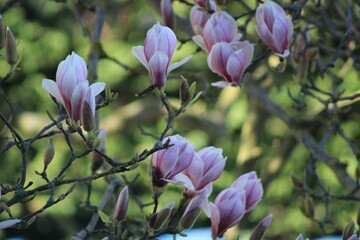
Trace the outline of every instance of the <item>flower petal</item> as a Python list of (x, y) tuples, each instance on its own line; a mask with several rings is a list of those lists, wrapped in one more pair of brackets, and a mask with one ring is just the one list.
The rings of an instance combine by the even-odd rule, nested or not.
[(192, 182), (189, 177), (182, 173), (179, 173), (172, 177), (173, 178), (167, 179), (163, 178), (162, 180), (173, 184), (184, 185), (185, 188), (192, 190), (194, 190), (194, 186), (193, 186)]
[(43, 79), (42, 83), (42, 87), (47, 91), (54, 97), (64, 106), (65, 106), (65, 103), (63, 98), (59, 90), (57, 85), (53, 80), (47, 79)]
[(65, 96), (70, 99), (72, 95), (74, 89), (77, 85), (77, 79), (75, 71), (70, 60), (71, 60), (69, 55), (68, 57), (59, 64), (57, 69), (56, 78), (56, 82), (58, 86), (60, 92), (63, 97)]
[(210, 50), (210, 49), (208, 50), (205, 44), (204, 39), (201, 35), (196, 35), (192, 37), (192, 40), (202, 49), (206, 52), (209, 52)]
[(167, 76), (167, 67), (170, 59), (168, 57), (164, 52), (155, 52), (153, 56), (151, 58), (149, 62), (149, 66), (151, 77), (152, 83), (158, 87), (160, 87), (164, 86)]
[(186, 57), (180, 61), (174, 63), (170, 65), (168, 69), (168, 73), (169, 73), (173, 70), (181, 66), (189, 61), (192, 57), (192, 55)]
[(224, 88), (227, 87), (232, 86), (234, 85), (230, 82), (224, 81), (217, 81), (219, 82), (211, 83), (212, 86), (220, 88)]
[(75, 74), (77, 83), (79, 83), (79, 82), (87, 79), (87, 67), (84, 59), (73, 51), (71, 55), (70, 56), (72, 67), (75, 71)]
[(148, 63), (145, 56), (144, 51), (144, 47), (142, 46), (137, 46), (132, 48), (132, 54), (145, 66), (147, 70), (149, 70)]
[(82, 81), (76, 87), (73, 92), (73, 94), (71, 98), (71, 107), (72, 107), (71, 111), (71, 115), (70, 117), (75, 121), (77, 121), (81, 119), (82, 111), (82, 107), (84, 100), (86, 94), (88, 89), (88, 81)]
[(94, 96), (96, 96), (102, 92), (105, 88), (106, 84), (102, 82), (98, 82), (91, 84), (90, 87), (94, 93)]
[(204, 165), (203, 161), (197, 153), (195, 153), (190, 165), (184, 171), (187, 176), (189, 176), (195, 188), (198, 189), (198, 184), (201, 180), (204, 174)]
[(21, 222), (21, 220), (19, 219), (11, 219), (9, 220), (1, 221), (0, 224), (0, 229), (4, 229), (9, 228)]

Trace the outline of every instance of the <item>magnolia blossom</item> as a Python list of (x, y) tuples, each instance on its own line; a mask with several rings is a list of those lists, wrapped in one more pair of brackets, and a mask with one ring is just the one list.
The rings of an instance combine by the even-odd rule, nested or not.
[(211, 16), (212, 15), (200, 9), (196, 6), (194, 6), (191, 8), (190, 15), (190, 22), (193, 30), (196, 35), (202, 35), (203, 33), (203, 29), (206, 23)]
[(212, 237), (214, 238), (216, 237), (221, 238), (226, 231), (228, 229), (237, 224), (241, 219), (245, 212), (245, 205), (246, 203), (245, 192), (234, 188), (227, 188), (221, 192), (216, 198), (214, 203), (210, 203), (211, 216), (210, 214), (212, 233)]
[(263, 4), (257, 8), (256, 13), (256, 20), (257, 24), (256, 26), (256, 30), (261, 39), (272, 49), (277, 56), (284, 58), (289, 55), (289, 46), (290, 42), (293, 32), (293, 26), (292, 22), (291, 17), (287, 17), (285, 12), (279, 5), (272, 1), (268, 1)]
[(148, 31), (145, 39), (144, 46), (137, 46), (132, 48), (132, 53), (147, 69), (149, 71), (151, 80), (153, 85), (157, 87), (163, 87), (167, 78), (168, 74), (173, 70), (179, 67), (188, 61), (193, 56), (189, 56), (178, 62), (174, 63), (170, 66), (170, 61), (173, 55), (176, 45), (177, 41), (176, 37), (174, 33), (170, 28), (162, 26), (158, 23), (157, 23)]
[(169, 182), (176, 184), (183, 184), (183, 181), (178, 181), (180, 180), (173, 178), (178, 174), (184, 170), (190, 165), (192, 160), (194, 157), (195, 149), (193, 145), (189, 143), (186, 139), (178, 135), (174, 135), (164, 139), (162, 143), (166, 143), (169, 139), (171, 146), (169, 148), (158, 151), (153, 154), (152, 161), (152, 167), (153, 183), (155, 186), (162, 187), (166, 185)]
[(205, 51), (209, 53), (214, 44), (220, 42), (235, 42), (239, 40), (242, 35), (238, 31), (237, 24), (234, 18), (227, 13), (223, 11), (219, 11), (212, 14), (208, 21), (206, 23), (204, 27), (202, 35), (197, 35), (193, 37), (193, 41)]
[[(226, 160), (222, 154), (222, 149), (210, 146), (202, 149), (197, 153), (195, 154), (193, 159), (189, 167), (184, 170), (182, 174), (183, 174), (186, 189), (185, 190), (185, 194), (190, 198), (202, 191), (208, 196), (211, 194), (212, 188), (212, 182), (218, 178), (221, 174), (224, 169)], [(174, 178), (180, 180), (182, 176), (178, 175)]]
[(42, 87), (61, 103), (65, 108), (69, 116), (72, 120), (77, 121), (81, 119), (84, 102), (86, 102), (90, 108), (93, 115), (95, 114), (96, 103), (95, 98), (105, 87), (105, 83), (95, 83), (89, 86), (89, 82), (87, 79), (87, 68), (84, 59), (82, 58), (73, 51), (72, 54), (67, 56), (65, 60), (61, 61), (57, 69), (56, 78), (56, 82), (49, 79), (44, 79), (42, 82)]
[(212, 48), (209, 54), (207, 59), (209, 68), (215, 73), (223, 77), (227, 81), (222, 81), (211, 84), (218, 87), (235, 86), (239, 86), (241, 82), (244, 73), (247, 68), (250, 64), (253, 56), (254, 46), (247, 41), (242, 42), (238, 42), (228, 43), (224, 42), (216, 43)]
[(249, 211), (253, 209), (258, 203), (262, 199), (263, 193), (263, 188), (261, 182), (261, 181), (257, 176), (256, 172), (252, 171), (252, 172), (242, 175), (235, 180), (231, 186), (232, 187), (245, 192), (246, 198), (246, 208), (245, 206), (246, 211)]

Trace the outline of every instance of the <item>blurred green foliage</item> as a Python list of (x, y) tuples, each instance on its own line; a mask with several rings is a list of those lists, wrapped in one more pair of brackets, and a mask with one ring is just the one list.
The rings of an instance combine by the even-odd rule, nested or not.
[[(32, 137), (45, 125), (51, 122), (47, 117), (46, 110), (56, 115), (56, 106), (41, 86), (42, 78), (54, 79), (58, 63), (74, 50), (86, 59), (92, 46), (84, 33), (84, 27), (91, 31), (95, 20), (94, 5), (98, 2), (106, 2), (106, 19), (100, 43), (107, 55), (130, 67), (132, 71), (127, 70), (115, 62), (104, 57), (99, 61), (98, 80), (107, 83), (113, 92), (120, 94), (117, 101), (99, 111), (100, 127), (107, 130), (106, 151), (108, 155), (120, 161), (126, 161), (144, 149), (153, 147), (155, 140), (141, 133), (139, 126), (155, 135), (160, 134), (165, 125), (164, 114), (157, 98), (151, 94), (143, 97), (135, 96), (149, 86), (148, 72), (131, 54), (131, 46), (142, 45), (147, 30), (155, 23), (162, 20), (159, 11), (159, 1), (140, 0), (84, 1), (61, 1), (38, 0), (34, 1), (21, 1), (2, 14), (5, 25), (10, 27), (18, 42), (18, 48), (22, 59), (14, 76), (4, 85), (4, 89), (14, 107), (12, 124), (25, 138)], [(198, 50), (192, 40), (179, 45), (173, 60), (177, 60), (194, 53), (191, 61), (170, 75), (165, 91), (174, 106), (179, 106), (178, 96), (179, 74), (183, 74), (191, 82), (196, 81), (203, 94), (197, 103), (188, 108), (187, 112), (174, 122), (175, 131), (185, 137), (199, 149), (211, 145), (224, 149), (224, 155), (228, 157), (226, 168), (222, 175), (214, 184), (214, 190), (211, 200), (241, 174), (254, 169), (262, 179), (265, 186), (265, 195), (261, 202), (241, 223), (241, 229), (251, 229), (258, 221), (269, 213), (273, 213), (273, 220), (267, 235), (267, 239), (294, 239), (300, 233), (311, 238), (324, 234), (316, 224), (305, 217), (299, 209), (299, 198), (304, 195), (292, 185), (290, 175), (295, 174), (302, 178), (311, 158), (304, 146), (295, 141), (288, 157), (279, 163), (278, 154), (285, 142), (292, 138), (291, 133), (283, 122), (267, 114), (261, 121), (256, 151), (250, 164), (239, 164), (240, 137), (249, 116), (249, 100), (240, 88), (220, 89), (210, 87), (210, 83), (220, 79), (207, 68), (205, 53)], [(0, 233), (0, 237), (23, 236), (27, 239), (65, 239), (85, 227), (91, 215), (90, 211), (81, 207), (86, 199), (86, 184), (79, 184), (71, 196), (38, 216), (37, 221), (26, 230), (9, 230)], [(276, 73), (270, 66), (270, 60), (264, 58), (252, 74), (257, 78), (264, 75), (270, 97), (295, 117), (311, 120), (324, 107), (311, 97), (305, 97), (306, 108), (301, 111), (295, 111), (287, 90), (297, 97), (300, 90), (299, 83), (294, 80), (294, 70), (289, 66), (284, 73)], [(356, 215), (356, 203), (330, 200), (329, 205), (332, 223), (325, 227), (329, 234), (339, 234), (350, 218), (354, 219)], [(20, 155), (15, 147), (0, 157), (0, 184), (13, 185), (19, 179), (21, 164)], [(138, 172), (140, 176), (131, 189), (143, 203), (151, 202), (151, 187), (148, 169), (149, 159), (140, 164), (137, 170), (120, 175), (132, 180)], [(324, 147), (348, 165), (348, 171), (353, 176), (358, 162), (341, 136), (333, 136)], [(47, 141), (43, 139), (34, 144), (29, 153), (28, 177), (36, 186), (45, 182), (33, 172), (42, 170), (42, 157)], [(174, 7), (177, 18), (176, 33), (181, 40), (190, 40), (193, 34), (188, 23), (189, 6), (174, 0)], [(48, 170), (49, 178), (53, 177), (65, 162), (68, 149), (62, 135), (54, 137), (56, 150), (55, 157)], [(346, 194), (331, 170), (326, 165), (320, 165), (316, 170), (328, 189), (337, 194)], [(16, 217), (40, 208), (47, 200), (48, 192), (42, 192), (31, 202), (12, 206), (11, 210)], [(359, 72), (351, 65), (344, 73), (341, 88), (350, 94), (360, 89)], [(360, 140), (359, 113), (355, 112), (341, 124), (348, 137), (354, 140)], [(76, 161), (67, 176), (84, 176), (90, 174), (90, 160), (88, 156)], [(254, 30), (255, 22), (253, 18), (248, 26), (245, 38), (256, 44), (255, 56), (259, 56), (267, 49), (259, 40)], [(92, 183), (91, 203), (98, 204), (108, 184), (103, 178)], [(176, 186), (169, 186), (160, 200), (160, 208), (170, 201), (178, 201), (181, 189)], [(225, 9), (235, 17), (247, 11), (236, 1), (230, 1)], [(128, 219), (137, 219), (144, 215), (132, 200), (130, 204)], [(312, 39), (321, 38), (323, 44), (333, 45), (331, 35), (320, 36), (317, 31), (310, 31)], [(331, 81), (326, 77), (315, 80), (319, 87), (331, 89)], [(316, 199), (316, 217), (321, 218), (324, 213), (324, 204)], [(209, 221), (203, 213), (195, 226), (211, 226)], [(333, 71), (339, 73), (346, 63), (346, 59), (339, 59)], [(7, 74), (9, 67), (2, 58), (0, 62), (0, 74)], [(111, 215), (117, 196), (114, 195), (105, 211)], [(1, 99), (0, 112), (9, 113), (8, 105)], [(320, 141), (327, 127), (315, 131)], [(65, 192), (69, 186), (63, 186), (56, 189), (56, 195)], [(84, 149), (83, 143), (74, 137), (78, 149)], [(6, 138), (1, 138), (0, 147), (6, 146)], [(317, 18), (316, 13), (306, 10), (310, 17)], [(255, 1), (248, 0), (249, 7), (255, 8)], [(320, 54), (326, 62), (332, 55)], [(354, 13), (359, 14), (359, 6), (356, 4)], [(149, 213), (153, 210), (151, 206), (144, 209)], [(0, 7), (10, 1), (1, 0)], [(296, 20), (295, 24), (302, 25), (301, 20)], [(328, 120), (324, 119), (322, 124), (326, 125)], [(9, 132), (5, 132), (3, 136), (9, 136)], [(81, 17), (83, 26), (78, 22)], [(239, 24), (245, 23), (240, 19)]]

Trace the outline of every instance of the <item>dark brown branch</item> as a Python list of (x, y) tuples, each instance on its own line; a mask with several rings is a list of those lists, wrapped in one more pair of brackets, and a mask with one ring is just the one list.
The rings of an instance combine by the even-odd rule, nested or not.
[(336, 49), (336, 51), (330, 61), (322, 71), (324, 74), (331, 66), (331, 68), (334, 67), (337, 60), (339, 56), (341, 48), (342, 48), (346, 40), (349, 36), (351, 31), (352, 19), (351, 5), (350, 0), (346, 0), (347, 4), (347, 26), (345, 34), (342, 37)]

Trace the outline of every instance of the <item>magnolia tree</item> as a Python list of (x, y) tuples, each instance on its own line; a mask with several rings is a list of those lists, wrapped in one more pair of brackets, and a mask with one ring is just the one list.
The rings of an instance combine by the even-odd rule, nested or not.
[[(12, 80), (23, 71), (21, 66), (28, 61), (27, 51), (18, 51), (22, 47), (21, 34), (14, 36), (8, 26), (5, 31), (7, 10), (23, 6), (19, 1), (10, 1), (2, 7), (3, 18), (0, 23), (0, 45), (4, 58), (10, 69), (0, 81), (2, 103), (0, 111), (2, 141), (0, 150), (1, 162), (0, 228), (7, 233), (27, 231), (48, 211), (60, 209), (68, 199), (77, 198), (76, 192), (85, 187), (80, 204), (75, 202), (73, 207), (88, 212), (87, 223), (68, 233), (75, 239), (154, 239), (163, 234), (186, 236), (184, 230), (191, 229), (200, 217), (206, 221), (211, 230), (204, 238), (221, 239), (243, 236), (242, 232), (231, 235), (229, 229), (235, 227), (250, 230), (250, 239), (262, 239), (269, 228), (269, 237), (293, 235), (299, 239), (318, 230), (284, 228), (292, 222), (272, 231), (270, 221), (284, 221), (276, 208), (276, 198), (266, 198), (267, 189), (275, 188), (288, 192), (275, 182), (283, 172), (292, 184), (285, 187), (301, 199), (297, 200), (306, 223), (315, 223), (312, 228), (321, 230), (323, 234), (344, 230), (342, 239), (357, 239), (360, 217), (356, 208), (348, 210), (343, 226), (334, 220), (340, 207), (332, 203), (355, 202), (360, 199), (359, 183), (360, 171), (358, 146), (356, 140), (359, 136), (356, 110), (359, 93), (347, 88), (347, 81), (357, 81), (359, 65), (359, 2), (351, 1), (265, 1), (163, 0), (144, 3), (159, 10), (162, 19), (148, 17), (147, 32), (141, 34), (143, 45), (127, 47), (147, 72), (123, 62), (111, 56), (102, 43), (102, 35), (106, 17), (115, 4), (110, 1), (65, 2), (90, 42), (87, 61), (75, 49), (71, 49), (59, 59), (56, 72), (37, 81), (42, 87), (40, 95), (47, 97), (46, 108), (36, 110), (47, 115), (47, 119), (38, 132), (29, 136), (17, 125), (16, 98), (9, 89)], [(101, 114), (119, 102), (120, 94), (97, 76), (102, 74), (99, 64), (101, 59), (109, 59), (133, 75), (131, 81), (140, 81), (141, 77), (150, 79), (140, 91), (134, 92), (134, 103), (147, 101), (154, 105), (146, 107), (159, 113), (162, 127), (151, 133), (140, 126), (140, 138), (151, 138), (150, 145), (138, 151), (110, 141), (112, 133)], [(180, 127), (188, 124), (181, 121), (181, 117), (196, 109), (197, 104), (213, 105), (209, 91), (225, 94), (224, 98), (233, 99), (232, 92), (246, 96), (247, 108), (235, 110), (235, 114), (248, 116), (240, 125), (240, 148), (222, 148), (217, 141), (199, 145)], [(290, 174), (284, 169), (298, 146), (302, 149), (302, 162)], [(175, 54), (187, 45), (192, 45), (194, 50), (178, 61), (173, 60)], [(115, 145), (133, 158), (127, 159), (109, 153), (108, 149)], [(269, 162), (261, 138), (271, 138), (274, 142), (268, 150), (273, 159)], [(279, 126), (287, 133), (276, 139), (266, 133)], [(33, 149), (41, 149), (42, 164), (33, 165)], [(198, 116), (206, 132), (217, 132), (216, 126), (206, 126), (206, 120)], [(260, 207), (254, 224), (248, 224), (250, 213)], [(146, 199), (138, 192), (139, 185), (147, 185), (143, 190), (152, 198)], [(225, 172), (228, 185), (215, 185)], [(204, 62), (201, 70), (188, 70), (200, 60)], [(30, 205), (35, 202), (35, 207), (22, 212), (15, 207)], [(168, 85), (174, 86), (174, 78), (179, 95), (174, 96)], [(276, 102), (274, 92), (282, 95), (284, 105)], [(175, 191), (177, 195), (174, 200), (166, 196), (168, 191)], [(334, 143), (347, 150), (346, 154), (333, 148)], [(281, 81), (287, 80), (288, 84), (284, 92)], [(58, 218), (58, 225), (66, 224), (66, 220)], [(12, 171), (11, 162), (20, 168)], [(96, 17), (90, 21), (87, 15), (91, 13)], [(138, 107), (130, 104), (127, 112)], [(155, 104), (161, 104), (160, 112), (156, 109)], [(336, 17), (328, 14), (336, 10)], [(287, 200), (278, 200), (281, 206)], [(114, 107), (107, 115), (113, 114)], [(101, 187), (94, 186), (100, 181)], [(329, 176), (337, 181), (328, 180)]]

